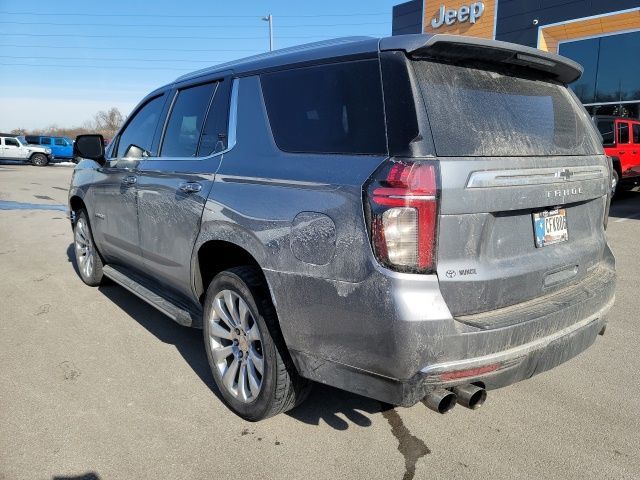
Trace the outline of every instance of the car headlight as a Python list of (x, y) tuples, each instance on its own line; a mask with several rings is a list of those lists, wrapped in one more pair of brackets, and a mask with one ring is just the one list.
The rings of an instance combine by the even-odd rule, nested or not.
[(49, 148), (46, 148), (45, 151), (48, 155), (49, 154), (53, 151)]

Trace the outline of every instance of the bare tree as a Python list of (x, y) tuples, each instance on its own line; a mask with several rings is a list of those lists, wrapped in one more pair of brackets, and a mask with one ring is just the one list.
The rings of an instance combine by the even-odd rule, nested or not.
[(53, 124), (45, 128), (28, 130), (23, 128), (16, 128), (10, 132), (15, 135), (35, 135), (62, 136), (74, 138), (78, 135), (92, 133), (100, 133), (107, 139), (111, 139), (123, 123), (125, 118), (116, 106), (109, 109), (109, 110), (97, 112), (93, 117), (93, 119), (85, 121), (81, 126), (71, 127), (63, 127)]
[(103, 134), (105, 137), (112, 138), (123, 123), (124, 117), (117, 107), (113, 107), (106, 111), (100, 111), (95, 114), (94, 118), (95, 130)]

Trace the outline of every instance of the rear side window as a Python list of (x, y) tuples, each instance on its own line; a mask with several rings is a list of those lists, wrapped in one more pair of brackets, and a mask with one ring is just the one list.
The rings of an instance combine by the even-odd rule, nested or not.
[(228, 145), (227, 133), (229, 112), (230, 94), (230, 90), (231, 84), (230, 80), (225, 80), (218, 83), (207, 117), (201, 137), (200, 144), (197, 155), (201, 157), (208, 156), (222, 151), (226, 149)]
[(269, 119), (275, 141), (280, 149), (290, 152), (365, 154), (386, 154), (386, 137), (379, 65), (377, 60), (357, 61), (294, 69), (261, 75), (261, 82)]
[(598, 120), (597, 127), (601, 134), (603, 138), (603, 145), (608, 146), (615, 144), (614, 135), (614, 120)]
[(598, 154), (601, 149), (600, 142), (588, 117), (564, 86), (546, 81), (515, 76), (511, 73), (428, 61), (413, 62), (427, 108), (437, 154), (443, 156), (529, 156)]
[(128, 150), (133, 144), (150, 154), (154, 135), (162, 109), (164, 102), (164, 95), (151, 99), (140, 109), (136, 112), (121, 134), (118, 144), (117, 151), (115, 155), (126, 156)]
[(632, 124), (632, 129), (633, 143), (638, 144), (640, 144), (640, 124)]
[(618, 136), (618, 143), (629, 143), (629, 127), (628, 123), (624, 122), (621, 122), (617, 124)]
[(43, 145), (51, 145), (51, 138), (49, 137), (41, 137), (41, 139), (40, 143)]
[(162, 147), (161, 156), (166, 157), (195, 157), (205, 117), (211, 101), (213, 93), (216, 87), (216, 83), (210, 83), (179, 90), (167, 124)]

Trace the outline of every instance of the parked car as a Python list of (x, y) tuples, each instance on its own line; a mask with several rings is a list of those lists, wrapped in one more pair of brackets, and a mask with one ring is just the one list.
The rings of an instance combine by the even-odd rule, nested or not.
[(18, 160), (31, 163), (37, 166), (45, 166), (54, 159), (51, 149), (37, 145), (29, 145), (25, 142), (24, 137), (17, 136), (12, 134), (6, 134), (0, 133), (0, 159), (7, 160)]
[(66, 137), (44, 136), (33, 136), (29, 135), (24, 137), (29, 144), (41, 145), (51, 149), (56, 158), (63, 159), (73, 159), (73, 141)]
[(569, 59), (535, 49), (501, 42), (447, 35), (410, 35), (379, 39), (360, 37), (299, 46), (198, 71), (150, 93), (135, 109), (105, 151), (100, 135), (78, 136), (74, 147), (83, 159), (75, 168), (68, 196), (79, 274), (85, 283), (96, 287), (107, 276), (182, 325), (202, 328), (212, 374), (228, 406), (247, 420), (258, 420), (294, 407), (304, 399), (313, 380), (393, 404), (408, 406), (422, 400), (432, 409), (444, 413), (458, 402), (473, 409), (484, 401), (487, 390), (512, 384), (558, 365), (588, 348), (604, 330), (615, 292), (614, 259), (605, 236), (612, 171), (589, 115), (565, 86), (580, 77), (581, 67)]
[(614, 168), (612, 187), (615, 193), (616, 188), (632, 188), (640, 183), (640, 120), (622, 117), (606, 116), (594, 116), (593, 120), (601, 134), (605, 153), (611, 157)]

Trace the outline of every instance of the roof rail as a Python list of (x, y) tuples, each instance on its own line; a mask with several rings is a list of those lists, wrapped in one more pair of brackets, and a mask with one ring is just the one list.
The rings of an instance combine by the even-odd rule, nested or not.
[(370, 40), (374, 37), (364, 36), (352, 36), (348, 37), (343, 37), (298, 45), (251, 56), (228, 62), (222, 63), (186, 74), (179, 77), (175, 80), (177, 82), (186, 79), (199, 76), (210, 72), (217, 71), (222, 69), (226, 70), (231, 69), (235, 66), (249, 62), (272, 58), (276, 58), (285, 55), (293, 53), (325, 47), (340, 45), (357, 42), (365, 40)]

